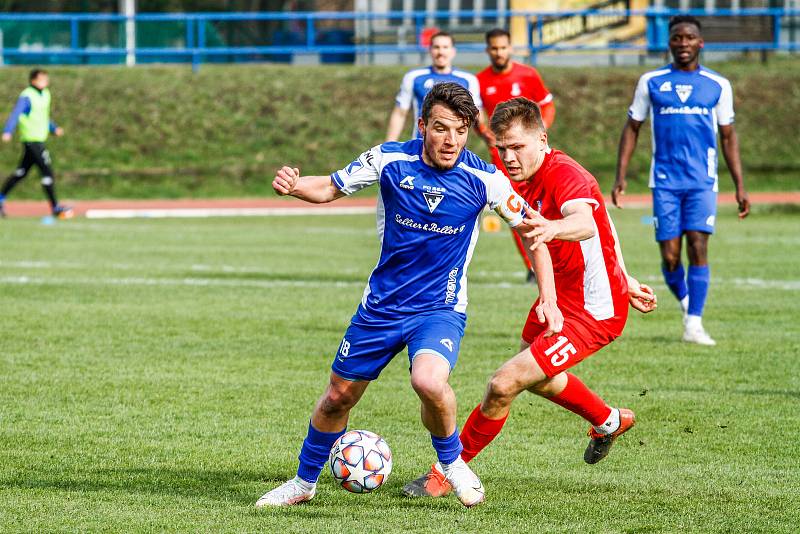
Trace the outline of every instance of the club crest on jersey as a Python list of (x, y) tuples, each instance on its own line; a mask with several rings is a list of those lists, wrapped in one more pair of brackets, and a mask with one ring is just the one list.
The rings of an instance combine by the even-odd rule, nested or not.
[(435, 80), (433, 79), (427, 79), (424, 83), (423, 85), (425, 89), (429, 89), (432, 88), (435, 83)]
[(496, 94), (497, 90), (498, 89), (494, 86), (490, 86), (486, 88), (486, 94), (488, 95), (492, 95)]
[(689, 84), (676, 84), (675, 89), (678, 96), (682, 103), (685, 103), (691, 95), (693, 87)]
[(424, 185), (423, 198), (424, 196), (428, 209), (432, 214), (444, 198), (445, 188), (432, 186)]
[(663, 82), (659, 88), (660, 93), (661, 92), (671, 92), (672, 88), (671, 81), (667, 81)]
[(451, 352), (453, 351), (454, 346), (453, 341), (447, 338), (445, 338), (440, 340), (440, 343), (444, 346)]
[(410, 190), (414, 190), (414, 186), (413, 182), (415, 178), (415, 177), (410, 175), (405, 177), (400, 181), (399, 186), (404, 189)]
[(520, 96), (522, 93), (519, 83), (515, 82), (512, 84), (511, 95), (512, 97)]

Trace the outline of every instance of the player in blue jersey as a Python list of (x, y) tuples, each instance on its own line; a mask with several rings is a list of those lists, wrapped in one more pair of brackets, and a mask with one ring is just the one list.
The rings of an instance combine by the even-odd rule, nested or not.
[[(328, 202), (378, 183), (377, 228), (381, 246), (378, 263), (370, 276), (361, 301), (334, 357), (329, 384), (313, 411), (300, 454), (297, 476), (262, 496), (255, 505), (259, 507), (290, 505), (310, 500), (316, 493), (316, 483), (333, 443), (345, 432), (349, 412), (392, 358), (408, 346), (411, 385), (422, 402), (422, 422), (429, 432), (440, 463), (460, 502), (470, 507), (484, 500), (483, 485), (460, 457), (462, 449), (456, 424), (456, 400), (447, 379), (455, 366), (466, 321), (467, 293), (467, 272), (479, 231), (479, 216), (487, 204), (511, 225), (524, 232), (522, 220), (527, 206), (502, 173), (465, 149), (469, 129), (479, 114), (468, 91), (456, 83), (437, 84), (426, 97), (418, 124), (422, 139), (386, 143), (368, 150), (343, 169), (328, 176), (300, 176), (298, 168), (282, 167), (272, 184), (277, 193), (316, 203)], [(546, 247), (538, 247), (531, 254), (543, 301), (537, 310), (539, 319), (554, 333), (560, 330), (564, 319), (556, 305), (552, 266)]]
[(400, 89), (396, 97), (395, 106), (390, 116), (386, 137), (387, 142), (400, 140), (409, 110), (413, 108), (414, 119), (412, 123), (411, 138), (419, 138), (421, 134), (416, 126), (421, 113), (422, 104), (425, 97), (434, 84), (445, 82), (457, 83), (469, 90), (473, 97), (474, 103), (480, 111), (480, 119), (475, 125), (480, 135), (486, 139), (489, 134), (483, 114), (478, 80), (473, 74), (453, 68), (452, 62), (456, 54), (454, 39), (448, 32), (437, 32), (431, 39), (429, 50), (432, 62), (431, 66), (417, 69), (413, 69), (405, 74), (402, 80)]
[[(704, 45), (699, 21), (692, 16), (676, 16), (671, 19), (669, 26), (669, 47), (674, 61), (665, 67), (645, 74), (639, 80), (620, 140), (616, 178), (612, 191), (612, 202), (619, 207), (626, 187), (627, 168), (636, 144), (641, 125), (649, 116), (653, 135), (653, 153), (649, 184), (652, 189), (655, 236), (659, 244), (662, 258), (662, 270), (667, 286), (679, 301), (684, 315), (684, 341), (706, 345), (716, 345), (702, 325), (702, 316), (710, 279), (707, 253), (709, 237), (714, 231), (718, 185), (717, 162), (718, 158), (717, 135), (719, 130), (722, 150), (735, 187), (740, 220), (749, 214), (749, 202), (743, 180), (738, 138), (733, 124), (734, 118), (732, 87), (728, 80), (699, 64), (699, 54)], [(689, 264), (687, 276), (681, 262), (682, 239), (685, 234)]]

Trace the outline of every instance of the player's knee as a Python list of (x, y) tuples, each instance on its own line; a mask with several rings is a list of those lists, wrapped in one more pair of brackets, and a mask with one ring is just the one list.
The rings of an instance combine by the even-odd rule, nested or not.
[(328, 416), (333, 416), (345, 413), (351, 409), (355, 404), (357, 399), (353, 394), (343, 389), (330, 387), (320, 401), (319, 408), (323, 415)]
[(670, 252), (662, 253), (662, 258), (663, 264), (666, 270), (670, 272), (677, 270), (680, 264), (680, 255)]
[(487, 396), (497, 402), (505, 403), (511, 401), (518, 393), (518, 387), (510, 378), (504, 375), (496, 373), (491, 379), (487, 388)]
[(45, 186), (49, 186), (53, 185), (54, 181), (52, 177), (50, 176), (43, 176), (41, 180), (41, 185)]
[(420, 375), (412, 375), (411, 380), (412, 387), (420, 398), (435, 401), (443, 398), (446, 388), (446, 381), (444, 382), (437, 377), (419, 374)]

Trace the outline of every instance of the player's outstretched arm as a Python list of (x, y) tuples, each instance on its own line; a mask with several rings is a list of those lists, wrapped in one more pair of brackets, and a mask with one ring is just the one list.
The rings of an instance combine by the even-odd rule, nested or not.
[(299, 169), (285, 166), (277, 172), (272, 184), (275, 191), (278, 195), (285, 196), (293, 196), (302, 200), (313, 203), (325, 203), (330, 202), (345, 195), (336, 186), (333, 182), (330, 176), (300, 176)]
[(558, 239), (566, 241), (581, 241), (593, 237), (595, 233), (595, 227), (592, 213), (593, 207), (585, 202), (574, 202), (565, 206), (562, 213), (565, 218), (557, 220), (548, 220), (538, 212), (532, 210), (525, 219), (524, 223), (528, 229), (523, 235), (533, 239), (533, 248), (537, 248), (540, 244), (549, 242), (554, 239)]
[(612, 202), (617, 208), (622, 208), (621, 196), (624, 195), (627, 184), (626, 180), (627, 170), (630, 160), (637, 144), (640, 128), (643, 123), (629, 118), (623, 128), (619, 143), (618, 152), (618, 157), (615, 181), (611, 193)]
[(542, 323), (547, 323), (547, 331), (545, 338), (558, 333), (563, 329), (563, 316), (557, 305), (557, 295), (555, 287), (554, 276), (552, 261), (546, 246), (536, 247), (532, 250), (533, 240), (524, 236), (520, 233), (535, 273), (539, 294), (539, 303), (536, 308), (537, 318)]
[(643, 313), (651, 312), (657, 308), (657, 298), (652, 288), (644, 284), (639, 283), (638, 280), (628, 274), (626, 268), (623, 257), (619, 238), (613, 221), (608, 214), (608, 219), (613, 237), (615, 241), (615, 252), (620, 266), (627, 280), (629, 301), (632, 307)]
[(720, 125), (720, 134), (723, 153), (733, 181), (735, 188), (740, 220), (748, 216), (750, 209), (750, 204), (747, 192), (745, 190), (740, 156), (738, 136), (732, 123), (727, 125)]
[(399, 106), (395, 106), (390, 116), (387, 129), (386, 140), (388, 142), (398, 141), (403, 129), (405, 126), (406, 118), (408, 111)]

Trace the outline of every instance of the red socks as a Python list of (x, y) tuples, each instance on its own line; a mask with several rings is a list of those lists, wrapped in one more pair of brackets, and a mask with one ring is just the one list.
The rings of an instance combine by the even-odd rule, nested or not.
[(463, 447), (462, 458), (465, 462), (469, 462), (498, 435), (506, 421), (508, 416), (501, 419), (489, 419), (480, 412), (480, 403), (472, 412), (461, 430), (460, 437)]
[(599, 396), (588, 388), (579, 378), (570, 373), (567, 373), (567, 384), (564, 390), (560, 393), (552, 397), (546, 397), (551, 401), (584, 418), (594, 426), (601, 426), (608, 418), (612, 411)]

